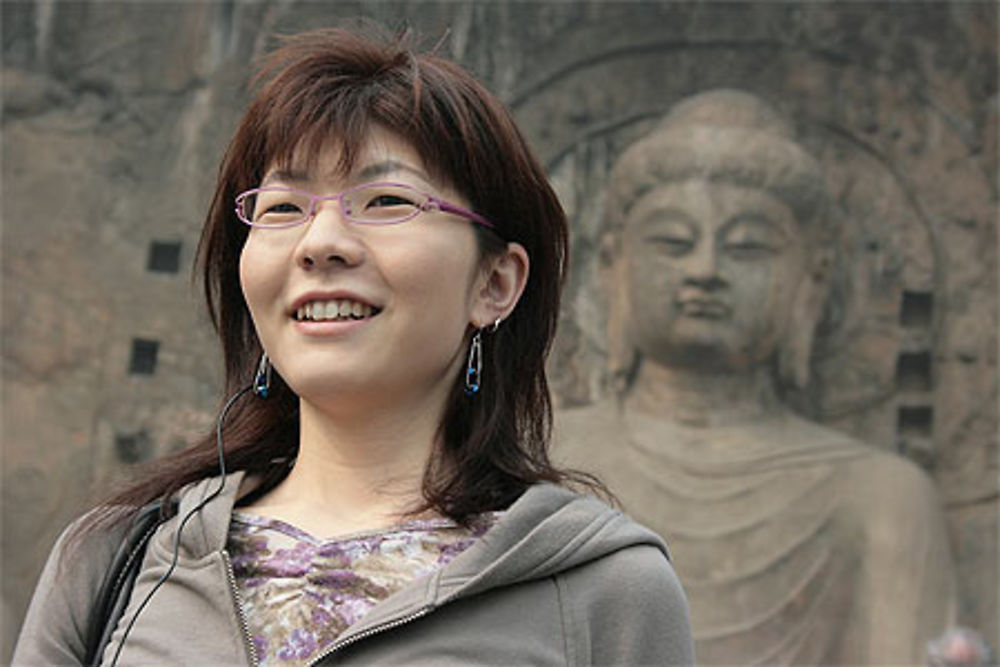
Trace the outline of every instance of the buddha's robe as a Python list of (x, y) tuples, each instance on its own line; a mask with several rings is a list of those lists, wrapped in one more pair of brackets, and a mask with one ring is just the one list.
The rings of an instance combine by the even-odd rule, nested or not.
[(613, 402), (559, 413), (556, 420), (556, 458), (562, 463), (599, 474), (632, 516), (664, 536), (689, 599), (699, 665), (921, 664), (927, 641), (940, 634), (952, 619), (954, 603), (952, 568), (942, 512), (930, 481), (920, 469), (901, 457), (875, 449), (832, 430), (787, 413), (758, 422), (730, 427), (686, 427), (649, 416), (626, 415)]

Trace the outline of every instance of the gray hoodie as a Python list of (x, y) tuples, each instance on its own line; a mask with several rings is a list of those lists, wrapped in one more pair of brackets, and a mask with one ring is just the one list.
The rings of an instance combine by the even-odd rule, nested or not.
[[(693, 664), (692, 646), (687, 603), (660, 537), (600, 502), (549, 484), (531, 487), (479, 541), (437, 572), (418, 580), (375, 606), (313, 664), (327, 665), (670, 665)], [(243, 473), (228, 476), (222, 493), (192, 518), (183, 529), (178, 567), (143, 610), (127, 638), (118, 664), (241, 665), (256, 663), (236, 595), (231, 565), (225, 549), (229, 520)], [(88, 617), (118, 538), (92, 533), (58, 570), (57, 560), (65, 545), (65, 533), (53, 550), (34, 595), (14, 655), (14, 665), (80, 664)], [(150, 542), (129, 604), (104, 656), (108, 665), (135, 608), (170, 565), (179, 519), (219, 486), (219, 478), (203, 480), (182, 492), (178, 515), (162, 525)]]

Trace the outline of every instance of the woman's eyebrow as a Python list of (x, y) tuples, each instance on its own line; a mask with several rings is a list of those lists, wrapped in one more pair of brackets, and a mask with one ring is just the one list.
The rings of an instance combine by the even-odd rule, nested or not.
[(309, 180), (309, 176), (307, 172), (298, 170), (276, 170), (268, 173), (262, 181), (262, 186), (272, 181), (296, 183), (304, 183)]
[(393, 160), (386, 160), (386, 161), (375, 163), (367, 166), (359, 170), (356, 177), (361, 180), (366, 180), (372, 178), (377, 178), (393, 172), (402, 171), (409, 172), (426, 182), (430, 182), (426, 173), (420, 169), (399, 161)]
[[(386, 160), (381, 162), (371, 164), (358, 171), (352, 180), (361, 182), (384, 176), (391, 173), (402, 171), (411, 173), (425, 182), (430, 183), (429, 178), (425, 172), (419, 168), (396, 160)], [(274, 181), (296, 184), (305, 184), (311, 180), (311, 176), (308, 171), (296, 169), (280, 169), (269, 172), (260, 183), (264, 185)]]

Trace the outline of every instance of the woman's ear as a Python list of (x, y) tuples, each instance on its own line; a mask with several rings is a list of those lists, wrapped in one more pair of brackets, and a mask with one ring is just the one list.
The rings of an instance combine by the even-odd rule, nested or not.
[(515, 307), (526, 285), (530, 268), (530, 263), (527, 252), (520, 244), (512, 242), (501, 253), (488, 257), (478, 279), (470, 318), (471, 324), (477, 328), (481, 328), (507, 318)]

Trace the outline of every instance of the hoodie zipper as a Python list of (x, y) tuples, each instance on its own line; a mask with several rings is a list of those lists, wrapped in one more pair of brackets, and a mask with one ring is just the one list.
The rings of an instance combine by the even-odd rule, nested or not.
[(259, 660), (255, 646), (249, 629), (249, 625), (243, 609), (243, 601), (236, 584), (236, 580), (231, 558), (227, 550), (222, 550), (222, 554), (226, 567), (227, 578), (234, 606), (242, 633), (245, 648), (251, 664), (255, 667), (259, 666)]
[(389, 630), (393, 629), (427, 615), (435, 608), (429, 605), (422, 608), (408, 615), (375, 626), (341, 641), (337, 642), (321, 653), (314, 659), (308, 663), (308, 667), (314, 667), (331, 655), (336, 652), (361, 640), (383, 632)]

